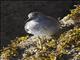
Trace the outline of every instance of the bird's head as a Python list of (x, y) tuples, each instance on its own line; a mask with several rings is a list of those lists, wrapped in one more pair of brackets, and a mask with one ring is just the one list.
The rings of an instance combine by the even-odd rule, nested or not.
[(28, 14), (28, 18), (31, 19), (38, 17), (44, 14), (40, 13), (41, 12), (32, 12)]

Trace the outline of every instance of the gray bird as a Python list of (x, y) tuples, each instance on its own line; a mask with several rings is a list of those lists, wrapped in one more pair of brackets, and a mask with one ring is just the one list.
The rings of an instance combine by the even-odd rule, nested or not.
[(45, 15), (39, 12), (32, 12), (28, 14), (28, 20), (27, 21), (29, 22), (26, 22), (25, 27), (24, 27), (26, 32), (32, 34), (36, 36), (37, 35), (38, 36), (42, 35), (46, 35), (49, 36), (54, 34), (59, 31), (60, 27), (60, 24), (58, 20), (51, 17)]

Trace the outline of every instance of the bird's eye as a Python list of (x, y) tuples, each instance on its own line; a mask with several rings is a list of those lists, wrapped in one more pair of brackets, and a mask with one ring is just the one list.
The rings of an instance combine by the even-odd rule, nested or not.
[(34, 16), (37, 16), (38, 14), (39, 13), (35, 13)]

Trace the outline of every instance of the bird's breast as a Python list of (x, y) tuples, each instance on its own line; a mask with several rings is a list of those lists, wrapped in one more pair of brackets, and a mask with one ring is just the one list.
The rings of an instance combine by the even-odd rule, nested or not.
[(27, 29), (29, 29), (34, 27), (39, 23), (35, 21), (30, 21), (28, 22), (27, 23)]

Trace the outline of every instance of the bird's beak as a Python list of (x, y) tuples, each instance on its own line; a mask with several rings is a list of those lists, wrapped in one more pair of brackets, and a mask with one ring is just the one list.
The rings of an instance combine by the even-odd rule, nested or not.
[(27, 21), (30, 21), (32, 19), (28, 18)]
[(31, 20), (31, 19), (28, 18), (25, 22), (25, 23)]

